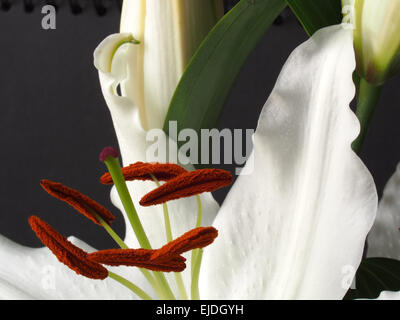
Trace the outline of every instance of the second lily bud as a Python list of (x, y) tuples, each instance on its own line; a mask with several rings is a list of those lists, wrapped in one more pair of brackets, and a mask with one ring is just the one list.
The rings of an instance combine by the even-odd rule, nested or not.
[(354, 29), (354, 43), (357, 60), (357, 72), (372, 85), (381, 85), (400, 70), (400, 0), (342, 0), (343, 6), (343, 13), (350, 15)]

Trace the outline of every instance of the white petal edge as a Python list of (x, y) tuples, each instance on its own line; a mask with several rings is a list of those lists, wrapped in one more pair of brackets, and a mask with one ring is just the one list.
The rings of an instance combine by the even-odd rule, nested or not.
[[(351, 283), (347, 279), (349, 271), (354, 273), (361, 261), (365, 238), (372, 225), (377, 209), (376, 189), (370, 173), (351, 149), (351, 143), (359, 133), (359, 124), (349, 105), (355, 93), (352, 75), (355, 65), (351, 31), (343, 29), (339, 26), (332, 26), (320, 30), (309, 40), (297, 48), (288, 59), (267, 102), (262, 111), (254, 138), (254, 151), (245, 167), (252, 174), (239, 177), (222, 206), (213, 225), (219, 230), (219, 236), (211, 247), (206, 248), (200, 278), (201, 299), (342, 299)], [(250, 169), (254, 159), (254, 171)]]
[(374, 224), (368, 236), (368, 250), (367, 252), (369, 257), (385, 257), (400, 260), (400, 230), (399, 232), (400, 224), (400, 163), (399, 163), (394, 174), (392, 176), (387, 183), (384, 189), (382, 198), (379, 204), (377, 216)]
[[(139, 110), (134, 101), (126, 97), (115, 95), (115, 88), (118, 83), (122, 83), (122, 93), (128, 84), (132, 86), (132, 76), (129, 72), (124, 74), (124, 70), (129, 64), (129, 59), (138, 47), (134, 45), (128, 45), (119, 49), (114, 56), (111, 73), (99, 70), (99, 77), (103, 95), (111, 114), (119, 145), (124, 165), (128, 165), (139, 161), (150, 162), (158, 159), (149, 158), (146, 152), (153, 141), (146, 141), (147, 131), (143, 129), (139, 114)], [(138, 200), (156, 187), (155, 183), (139, 181), (137, 182), (128, 182), (128, 187), (143, 226), (153, 248), (158, 248), (166, 243), (166, 239), (164, 226), (163, 209), (162, 205), (147, 207), (141, 207)], [(177, 200), (168, 203), (169, 213), (173, 237), (175, 238), (195, 227), (197, 216), (197, 202), (196, 197)], [(211, 225), (220, 207), (209, 192), (201, 195), (203, 217), (202, 225)], [(129, 247), (138, 248), (138, 244), (115, 188), (111, 190), (111, 201), (123, 214), (126, 226), (125, 241)], [(188, 268), (182, 274), (187, 290), (189, 290), (190, 278), (190, 255), (186, 254)], [(159, 139), (166, 141), (166, 145), (174, 146), (171, 150), (176, 149), (176, 143), (172, 141), (159, 129)], [(173, 288), (175, 288), (175, 282), (172, 274), (166, 275)], [(117, 46), (119, 37), (112, 38)], [(194, 170), (193, 166), (184, 166), (189, 170)], [(96, 59), (103, 59), (98, 55)], [(127, 80), (123, 77), (131, 77)], [(112, 48), (114, 44), (109, 44)]]
[(383, 291), (379, 296), (376, 300), (400, 300), (400, 290), (399, 292)]
[[(14, 300), (18, 299), (29, 300), (37, 299), (42, 300), (83, 300), (98, 299), (102, 300), (115, 299), (138, 299), (130, 290), (111, 279), (99, 280), (94, 280), (78, 275), (63, 264), (58, 261), (48, 248), (31, 248), (20, 245), (0, 235), (0, 300)], [(83, 242), (71, 236), (69, 240), (89, 253), (95, 250)], [(132, 270), (111, 269), (112, 270), (124, 276), (129, 276)], [(144, 283), (136, 283), (145, 289)]]
[(131, 33), (118, 33), (117, 34), (113, 34), (107, 37), (98, 45), (93, 54), (94, 58), (94, 64), (97, 69), (103, 72), (107, 73), (111, 72), (112, 63), (114, 55), (117, 52), (118, 48), (124, 44), (131, 43), (134, 39)]

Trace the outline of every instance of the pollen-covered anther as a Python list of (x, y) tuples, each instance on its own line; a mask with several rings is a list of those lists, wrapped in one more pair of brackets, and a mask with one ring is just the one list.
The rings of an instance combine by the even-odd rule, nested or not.
[(213, 243), (215, 239), (218, 235), (218, 230), (213, 227), (198, 227), (187, 232), (181, 236), (165, 245), (161, 248), (155, 251), (152, 255), (151, 259), (158, 260), (168, 257), (179, 255), (191, 250), (203, 248)]
[(96, 223), (96, 224), (101, 225), (96, 216), (96, 214), (104, 220), (107, 224), (111, 225), (111, 224), (115, 218), (113, 214), (101, 205), (90, 198), (84, 195), (78, 191), (63, 185), (63, 184), (46, 180), (42, 180), (41, 185), (45, 191), (54, 197), (67, 203), (81, 213), (86, 217)]
[(178, 255), (171, 255), (166, 258), (161, 256), (160, 259), (151, 259), (156, 250), (142, 249), (108, 249), (88, 254), (88, 259), (95, 262), (112, 266), (131, 266), (148, 269), (153, 271), (168, 272), (182, 272), (186, 267), (185, 263), (186, 259), (182, 256)]
[(108, 277), (108, 270), (101, 265), (95, 262), (88, 260), (88, 253), (73, 244), (65, 237), (52, 228), (50, 225), (35, 216), (31, 216), (28, 221), (31, 227), (37, 236), (45, 246), (47, 246), (57, 258), (61, 262), (77, 273), (91, 279), (100, 279), (102, 280)]
[[(172, 163), (151, 163), (138, 162), (122, 168), (122, 172), (124, 177), (126, 181), (140, 180), (144, 181), (149, 180), (153, 180), (153, 176), (160, 181), (167, 181), (172, 179), (182, 174), (187, 172), (184, 168), (176, 164)], [(99, 179), (102, 184), (114, 184), (110, 173), (106, 173)]]
[(145, 195), (140, 201), (140, 205), (145, 206), (149, 206), (164, 203), (168, 201), (200, 194), (204, 192), (211, 192), (231, 184), (233, 180), (231, 173), (227, 171), (219, 169), (200, 169), (193, 171), (187, 172), (180, 175), (175, 178), (168, 181), (164, 184)]

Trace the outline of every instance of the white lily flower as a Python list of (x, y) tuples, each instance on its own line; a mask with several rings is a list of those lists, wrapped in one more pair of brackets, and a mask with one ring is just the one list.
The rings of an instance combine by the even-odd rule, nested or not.
[[(349, 267), (355, 271), (361, 260), (365, 239), (375, 217), (377, 206), (377, 196), (372, 177), (361, 161), (350, 148), (359, 131), (359, 123), (348, 106), (355, 93), (352, 77), (355, 63), (351, 32), (338, 26), (332, 26), (321, 30), (294, 51), (287, 61), (261, 114), (254, 140), (254, 170), (250, 175), (239, 177), (213, 222), (218, 207), (210, 194), (201, 195), (205, 225), (213, 224), (219, 231), (219, 236), (211, 246), (205, 249), (200, 278), (200, 298), (232, 299), (341, 299), (351, 284), (346, 278)], [(4, 239), (0, 243), (0, 259), (7, 262), (0, 266), (0, 297), (5, 298), (99, 298), (135, 298), (126, 289), (108, 279), (102, 281), (85, 279), (58, 263), (47, 249), (26, 249)], [(132, 60), (120, 49), (113, 55), (122, 42), (129, 41), (131, 34), (121, 34), (108, 37), (99, 47), (95, 55), (103, 93), (111, 113), (125, 164), (145, 160), (147, 146), (146, 135), (136, 100), (116, 94), (116, 85), (125, 79), (132, 80), (129, 64)], [(165, 243), (161, 206), (143, 208), (138, 205), (139, 198), (155, 186), (149, 182), (130, 182), (129, 188), (150, 242), (156, 247)], [(188, 198), (168, 202), (174, 238), (194, 227), (196, 206), (194, 199)], [(155, 297), (154, 293), (136, 268), (122, 268), (124, 276)], [(49, 266), (53, 273), (53, 291), (43, 287), (43, 266)], [(133, 234), (128, 227), (125, 242), (132, 247), (139, 246)], [(115, 205), (125, 212), (113, 189), (111, 196)], [(138, 53), (138, 45), (128, 43), (130, 55)], [(190, 285), (190, 275), (184, 274), (183, 279), (187, 289)], [(79, 246), (89, 251), (94, 250), (79, 242)], [(168, 277), (169, 282), (176, 293), (172, 277)]]

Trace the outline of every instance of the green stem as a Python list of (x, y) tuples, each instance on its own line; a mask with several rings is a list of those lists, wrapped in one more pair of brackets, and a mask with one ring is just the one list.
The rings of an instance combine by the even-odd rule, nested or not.
[(108, 271), (109, 277), (113, 279), (123, 285), (128, 288), (138, 296), (144, 300), (152, 300), (150, 296), (144, 291), (140, 288), (128, 280), (110, 271)]
[(188, 300), (188, 298), (184, 284), (181, 273), (179, 273), (175, 272), (174, 274), (176, 283), (178, 288), (179, 293), (181, 300)]
[[(198, 206), (198, 210), (197, 219), (195, 227), (197, 228), (201, 226), (202, 215), (202, 211), (201, 200), (199, 196), (200, 195), (196, 195), (197, 202)], [(191, 275), (193, 276), (194, 267), (195, 265), (198, 252), (198, 250), (192, 250), (191, 255)]]
[(176, 300), (176, 299), (165, 277), (163, 273), (159, 272), (153, 272), (153, 274), (157, 280), (159, 282), (160, 286), (164, 292), (163, 297), (163, 299), (172, 300)]
[(163, 203), (163, 209), (164, 221), (166, 236), (167, 242), (169, 242), (173, 240), (172, 237), (172, 230), (170, 221), (168, 208), (166, 203)]
[(354, 151), (358, 154), (361, 152), (366, 135), (374, 113), (376, 107), (380, 97), (382, 86), (375, 86), (368, 83), (365, 79), (361, 78), (360, 80), (358, 98), (356, 114), (360, 122), (361, 128), (360, 133), (357, 139), (353, 142), (352, 147)]
[[(200, 270), (202, 256), (199, 249), (195, 249), (197, 250), (192, 250), (191, 257), (191, 270), (192, 280), (191, 285), (192, 297), (193, 295), (193, 291), (197, 290), (198, 293), (198, 284), (199, 270), (196, 276), (196, 269)], [(202, 209), (201, 200), (199, 195), (196, 195), (198, 207), (198, 212), (196, 224), (195, 228), (196, 227), (197, 228), (201, 226), (202, 218)], [(197, 285), (197, 289), (193, 287)]]
[[(167, 242), (171, 242), (173, 240), (172, 237), (172, 231), (169, 216), (168, 208), (165, 202), (163, 205), (164, 217), (165, 227)], [(179, 294), (182, 300), (186, 300), (188, 299), (185, 288), (181, 273), (177, 273), (175, 272), (174, 274)]]
[[(114, 240), (122, 249), (129, 249), (129, 248), (124, 242), (106, 222), (97, 214), (93, 211), (92, 213), (93, 213), (104, 228), (108, 233)], [(139, 268), (139, 269), (143, 275), (151, 285), (157, 294), (161, 297), (161, 293), (159, 288), (155, 280), (149, 271), (145, 269)]]
[(200, 227), (201, 226), (202, 218), (202, 209), (201, 200), (199, 195), (196, 195), (198, 207), (198, 212), (196, 224), (196, 228)]
[[(167, 242), (171, 242), (173, 240), (172, 237), (172, 232), (169, 215), (168, 208), (165, 202), (163, 205), (164, 220)], [(180, 273), (174, 273), (175, 278), (178, 289), (181, 299), (186, 300), (187, 300), (187, 296), (182, 277)]]
[[(164, 220), (165, 230), (167, 242), (171, 242), (173, 239), (172, 234), (172, 230), (170, 221), (168, 208), (166, 203), (163, 203), (163, 208)], [(174, 273), (175, 278), (179, 294), (182, 300), (186, 300), (188, 299), (183, 281), (181, 274), (182, 273)], [(157, 178), (152, 174), (150, 174), (150, 175), (158, 187), (160, 187), (160, 184)]]
[(99, 221), (107, 232), (119, 246), (123, 249), (128, 249), (128, 247), (120, 237), (115, 232), (100, 216), (95, 213), (97, 220), (99, 220)]
[(118, 158), (110, 157), (106, 157), (108, 158), (104, 161), (112, 178), (122, 203), (131, 225), (139, 242), (140, 246), (145, 249), (152, 249), (149, 241), (139, 218), (131, 197), (123, 175), (121, 169)]
[(201, 264), (202, 263), (197, 262), (200, 261), (201, 262), (202, 258), (203, 250), (201, 249), (197, 249), (198, 251), (198, 253), (196, 257), (196, 262), (194, 266), (193, 275), (192, 273), (191, 293), (191, 299), (194, 300), (200, 300), (199, 287), (198, 287), (200, 268)]

